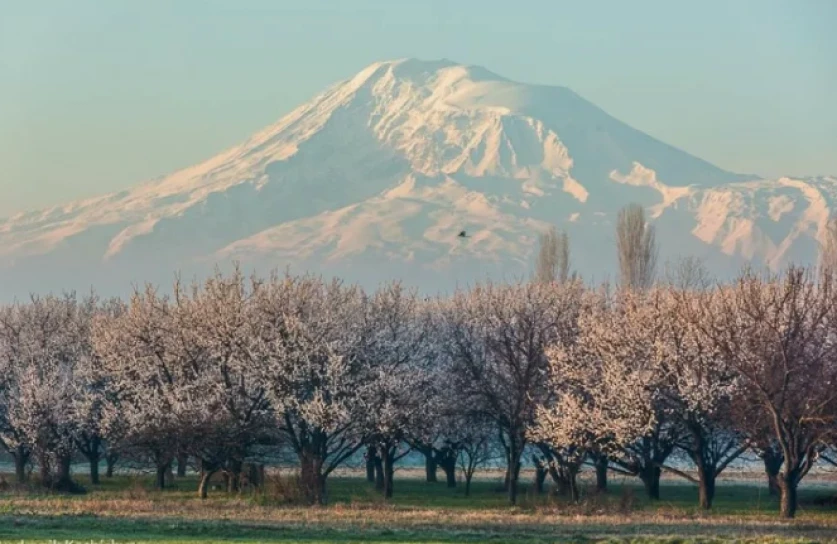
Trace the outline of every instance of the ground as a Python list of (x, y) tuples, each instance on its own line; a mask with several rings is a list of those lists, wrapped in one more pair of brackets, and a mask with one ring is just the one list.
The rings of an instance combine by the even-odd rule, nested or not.
[(495, 474), (485, 475), (474, 484), (472, 497), (465, 497), (463, 489), (447, 489), (444, 483), (427, 484), (418, 473), (398, 472), (394, 499), (386, 503), (359, 475), (347, 474), (329, 480), (329, 506), (317, 508), (290, 505), (290, 478), (274, 476), (263, 494), (228, 495), (215, 490), (205, 502), (195, 498), (196, 478), (190, 477), (175, 481), (174, 488), (163, 492), (152, 491), (149, 475), (123, 475), (105, 481), (82, 496), (59, 496), (24, 490), (0, 491), (0, 542), (42, 541), (205, 542), (416, 542), (727, 542), (837, 542), (837, 506), (821, 506), (822, 500), (837, 495), (837, 486), (826, 480), (813, 480), (802, 490), (800, 516), (793, 522), (778, 521), (777, 504), (758, 480), (726, 482), (719, 486), (715, 507), (710, 514), (698, 511), (696, 488), (670, 481), (663, 486), (661, 502), (652, 504), (642, 498), (642, 490), (629, 480), (614, 479), (606, 497), (588, 493), (579, 505), (571, 505), (559, 499), (532, 495), (527, 487), (517, 508), (507, 506)]

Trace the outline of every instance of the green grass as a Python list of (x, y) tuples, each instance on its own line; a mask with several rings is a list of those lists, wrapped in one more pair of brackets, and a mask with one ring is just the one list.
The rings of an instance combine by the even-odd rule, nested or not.
[(107, 541), (172, 543), (205, 542), (237, 542), (306, 543), (325, 542), (344, 543), (357, 542), (402, 543), (509, 542), (530, 543), (553, 542), (653, 542), (680, 543), (703, 542), (823, 542), (822, 537), (808, 538), (804, 537), (767, 535), (755, 536), (730, 534), (727, 527), (713, 528), (716, 533), (699, 530), (695, 527), (678, 530), (679, 535), (666, 532), (667, 527), (642, 524), (624, 534), (614, 534), (610, 528), (591, 525), (566, 531), (509, 532), (486, 530), (407, 529), (401, 528), (364, 530), (325, 528), (299, 528), (291, 526), (250, 526), (221, 522), (151, 522), (131, 520), (73, 517), (69, 518), (44, 518), (20, 520), (0, 519), (0, 542), (43, 541)]
[(799, 520), (785, 524), (777, 520), (778, 503), (759, 485), (719, 484), (714, 509), (708, 513), (699, 511), (695, 487), (671, 482), (663, 486), (661, 502), (646, 501), (641, 487), (628, 480), (614, 479), (606, 496), (586, 495), (578, 506), (554, 498), (534, 495), (524, 485), (519, 506), (510, 508), (496, 480), (486, 479), (474, 482), (471, 497), (465, 497), (462, 488), (448, 489), (443, 482), (432, 484), (399, 473), (392, 501), (384, 501), (362, 478), (336, 477), (329, 479), (329, 507), (311, 508), (282, 504), (270, 492), (261, 497), (231, 496), (215, 490), (207, 501), (196, 499), (196, 478), (177, 480), (175, 488), (160, 492), (152, 490), (150, 478), (122, 476), (107, 480), (83, 496), (59, 496), (32, 491), (0, 494), (0, 542), (43, 541), (188, 543), (193, 542), (413, 542), (517, 542), (524, 543), (547, 542), (837, 542), (837, 509), (813, 505), (815, 498), (837, 494), (837, 488), (827, 485), (803, 487)]
[[(394, 497), (387, 503), (397, 507), (416, 507), (473, 510), (504, 508), (508, 506), (507, 495), (500, 490), (500, 482), (489, 479), (473, 481), (471, 496), (465, 496), (463, 485), (450, 490), (443, 482), (429, 483), (414, 477), (396, 479)], [(190, 501), (195, 499), (198, 481), (194, 476), (178, 479), (172, 487), (162, 493), (155, 491), (151, 479), (132, 476), (118, 476), (111, 479), (102, 479), (101, 485), (92, 488), (83, 475), (76, 479), (83, 485), (91, 489), (91, 494), (63, 496), (66, 501), (87, 501), (92, 494), (99, 497), (122, 496), (128, 490), (139, 486), (153, 496), (169, 501)], [(660, 502), (646, 499), (642, 486), (632, 480), (619, 480), (609, 482), (608, 501), (617, 502), (627, 494), (634, 498), (634, 509), (657, 510), (662, 507), (672, 507), (695, 513), (699, 512), (697, 487), (686, 483), (672, 482), (663, 485)], [(774, 515), (778, 510), (778, 498), (769, 495), (766, 487), (745, 483), (723, 483), (718, 486), (715, 500), (711, 514), (734, 515)], [(330, 505), (384, 502), (379, 494), (360, 477), (331, 477), (328, 481), (328, 501)], [(837, 486), (820, 485), (800, 488), (800, 499), (803, 512), (834, 514), (837, 521), (837, 510), (812, 505), (816, 499), (837, 496)], [(533, 495), (527, 481), (521, 484), (519, 502), (522, 507), (548, 506), (563, 503), (546, 495)], [(225, 493), (213, 490), (209, 499), (228, 498)], [(33, 493), (32, 498), (51, 499), (53, 495)], [(589, 498), (592, 492), (582, 485), (582, 498)]]

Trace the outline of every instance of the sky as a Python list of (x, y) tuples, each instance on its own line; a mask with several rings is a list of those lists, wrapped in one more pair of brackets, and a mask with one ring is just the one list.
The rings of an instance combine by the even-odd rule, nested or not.
[(397, 58), (446, 59), (482, 66), (517, 81), (567, 86), (627, 124), (729, 170), (766, 176), (837, 174), (837, 4), (831, 0), (703, 0), (697, 3), (654, 0), (619, 1), (499, 0), (145, 0), (141, 2), (121, 0), (3, 0), (0, 15), (0, 216), (114, 191), (204, 160), (273, 122), (331, 84), (353, 75), (371, 62)]

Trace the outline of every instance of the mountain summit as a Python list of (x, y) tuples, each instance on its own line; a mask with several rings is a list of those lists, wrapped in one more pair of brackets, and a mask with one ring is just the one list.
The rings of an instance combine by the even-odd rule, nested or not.
[(829, 216), (837, 180), (831, 177), (766, 180), (730, 173), (623, 124), (567, 88), (530, 85), (510, 81), (483, 68), (450, 62), (409, 59), (372, 64), (350, 79), (340, 82), (242, 143), (202, 163), (118, 193), (35, 212), (20, 214), (0, 222), (0, 299), (30, 292), (96, 286), (105, 292), (125, 292), (133, 282), (169, 282), (177, 269), (191, 276), (234, 261), (263, 270), (280, 267), (339, 275), (368, 284), (395, 277), (427, 289), (447, 288), (487, 276), (526, 277), (538, 234), (552, 223), (570, 232), (574, 265), (584, 276), (606, 277), (616, 271), (613, 228), (616, 210), (630, 202), (641, 202), (658, 224), (663, 256), (694, 255), (703, 258), (714, 272), (725, 275), (747, 261), (778, 268), (790, 260), (811, 262)]

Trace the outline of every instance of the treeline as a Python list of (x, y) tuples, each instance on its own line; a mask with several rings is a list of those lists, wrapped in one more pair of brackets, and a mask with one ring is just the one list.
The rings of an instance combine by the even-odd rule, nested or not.
[[(47, 295), (0, 308), (0, 443), (15, 460), (17, 479), (24, 483), (29, 463), (37, 466), (39, 482), (54, 489), (76, 490), (69, 464), (76, 453), (89, 459), (94, 484), (101, 460), (129, 459), (154, 467), (161, 488), (174, 462), (193, 459), (201, 475), (199, 494), (205, 498), (211, 476), (223, 471), (235, 489), (246, 463), (261, 462), (265, 452), (293, 452), (305, 498), (313, 504), (327, 501), (327, 476), (363, 452), (370, 477), (387, 497), (394, 493), (394, 466), (411, 450), (426, 455), (429, 480), (441, 468), (452, 486), (460, 469), (468, 488), (475, 470), (499, 453), (505, 464), (509, 501), (516, 503), (523, 461), (534, 464), (538, 491), (548, 477), (569, 499), (579, 499), (578, 475), (587, 465), (595, 470), (597, 490), (606, 491), (608, 472), (638, 476), (651, 499), (659, 498), (661, 474), (667, 471), (697, 483), (702, 507), (711, 508), (717, 477), (748, 450), (762, 458), (771, 488), (781, 495), (781, 516), (794, 517), (798, 485), (817, 462), (827, 462), (837, 434), (837, 316), (834, 276), (825, 268), (815, 273), (796, 268), (771, 278), (746, 272), (729, 284), (712, 285), (694, 262), (688, 261), (655, 285), (655, 238), (636, 208), (620, 215), (618, 245), (621, 272), (619, 286), (586, 286), (570, 273), (568, 238), (553, 232), (543, 237), (535, 279), (510, 285), (482, 284), (446, 297), (424, 298), (394, 282), (369, 293), (356, 286), (309, 276), (245, 277), (238, 271), (187, 286), (177, 282), (170, 296), (148, 287), (127, 300)], [(677, 458), (690, 459), (694, 470), (682, 470)]]

